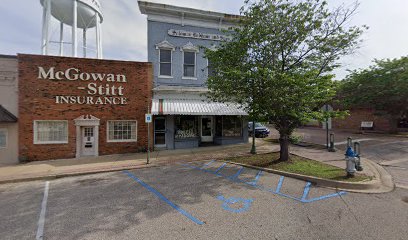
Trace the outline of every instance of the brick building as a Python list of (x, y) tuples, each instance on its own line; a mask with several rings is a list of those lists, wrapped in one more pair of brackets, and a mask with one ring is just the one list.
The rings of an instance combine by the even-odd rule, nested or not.
[(145, 114), (151, 101), (152, 68), (151, 63), (76, 58), (18, 54), (18, 78), (19, 84), (18, 103), (19, 150), (19, 158), (23, 161), (28, 161), (89, 156), (137, 152), (145, 149), (147, 145), (147, 127), (144, 121)]

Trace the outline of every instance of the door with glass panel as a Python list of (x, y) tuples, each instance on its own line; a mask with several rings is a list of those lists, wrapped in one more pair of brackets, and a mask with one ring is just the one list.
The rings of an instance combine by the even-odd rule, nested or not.
[(95, 155), (95, 144), (94, 127), (82, 127), (82, 156), (91, 156)]
[(213, 142), (213, 117), (211, 116), (205, 116), (201, 117), (201, 142)]
[(155, 147), (166, 147), (166, 119), (163, 117), (156, 117), (154, 121), (154, 143)]

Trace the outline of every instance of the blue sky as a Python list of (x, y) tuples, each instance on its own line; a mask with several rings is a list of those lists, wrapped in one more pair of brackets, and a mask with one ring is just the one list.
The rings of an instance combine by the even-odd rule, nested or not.
[[(367, 24), (370, 28), (363, 36), (364, 41), (361, 48), (356, 53), (341, 60), (343, 66), (335, 72), (338, 79), (342, 79), (346, 74), (348, 69), (366, 68), (374, 58), (393, 58), (408, 55), (408, 13), (408, 0), (360, 0), (360, 7), (350, 24), (355, 25)], [(137, 61), (147, 61), (147, 41), (146, 16), (139, 12), (137, 0), (100, 0), (104, 14), (103, 31), (103, 37), (104, 59), (117, 59)], [(1, 0), (0, 11), (0, 54), (8, 54), (25, 53), (40, 54), (42, 10), (40, 0)], [(244, 0), (153, 0), (156, 2), (208, 10), (238, 14)], [(355, 0), (328, 0), (329, 6), (333, 8), (342, 4), (351, 5)], [(52, 37), (56, 38), (58, 25), (53, 25)], [(91, 48), (95, 36), (90, 32), (89, 43)]]

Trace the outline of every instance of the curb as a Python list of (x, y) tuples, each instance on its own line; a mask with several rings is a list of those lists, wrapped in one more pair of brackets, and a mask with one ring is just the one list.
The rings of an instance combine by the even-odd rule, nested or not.
[(350, 192), (363, 193), (385, 193), (393, 191), (396, 185), (393, 183), (391, 175), (383, 168), (377, 164), (367, 159), (362, 159), (362, 163), (367, 167), (368, 165), (374, 173), (374, 180), (366, 182), (348, 182), (331, 180), (315, 177), (299, 174), (286, 172), (278, 170), (267, 168), (258, 167), (250, 165), (228, 161), (221, 161), (223, 162), (246, 167), (264, 171), (284, 176), (302, 180), (311, 182), (319, 186), (343, 190)]
[(11, 179), (0, 179), (0, 184), (17, 183), (33, 181), (44, 180), (54, 180), (60, 178), (78, 176), (94, 174), (110, 172), (115, 172), (119, 171), (137, 169), (155, 167), (160, 166), (156, 164), (150, 164), (148, 165), (144, 164), (140, 164), (138, 165), (132, 165), (122, 166), (107, 168), (103, 168), (88, 170), (90, 169), (84, 169), (83, 171), (77, 170), (79, 171), (64, 172), (52, 174), (45, 175), (31, 176), (19, 178)]

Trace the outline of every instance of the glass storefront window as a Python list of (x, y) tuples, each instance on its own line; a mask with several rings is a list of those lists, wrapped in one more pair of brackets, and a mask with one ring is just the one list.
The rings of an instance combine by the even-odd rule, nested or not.
[(178, 139), (197, 137), (198, 137), (198, 118), (195, 116), (176, 116), (175, 119), (175, 138)]
[(236, 116), (217, 116), (215, 122), (216, 120), (215, 136), (220, 137), (241, 137), (242, 135), (242, 120), (240, 117)]
[(226, 137), (238, 137), (242, 136), (242, 121), (239, 117), (235, 116), (223, 116), (223, 136)]

